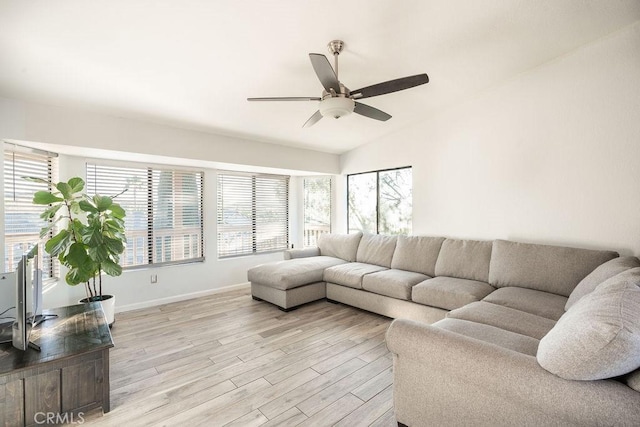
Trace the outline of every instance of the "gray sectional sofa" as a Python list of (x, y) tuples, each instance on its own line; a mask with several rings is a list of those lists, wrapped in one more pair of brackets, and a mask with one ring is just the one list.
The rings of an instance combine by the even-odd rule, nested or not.
[(616, 252), (520, 243), (502, 240), (480, 241), (421, 236), (321, 235), (317, 248), (287, 251), (284, 261), (257, 266), (248, 271), (253, 297), (271, 302), (286, 310), (323, 297), (395, 318), (387, 333), (387, 344), (394, 357), (394, 410), (400, 425), (640, 425), (640, 260), (634, 257), (619, 257)]

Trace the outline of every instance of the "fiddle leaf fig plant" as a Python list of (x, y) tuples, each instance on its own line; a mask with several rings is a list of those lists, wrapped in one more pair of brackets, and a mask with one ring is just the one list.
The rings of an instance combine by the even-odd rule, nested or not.
[(39, 178), (25, 177), (25, 179), (48, 184), (54, 191), (39, 191), (34, 194), (33, 204), (47, 206), (40, 217), (49, 222), (49, 226), (42, 228), (40, 235), (42, 239), (54, 226), (59, 231), (45, 243), (45, 251), (59, 260), (68, 270), (65, 279), (69, 285), (85, 284), (89, 301), (98, 301), (102, 299), (102, 271), (110, 276), (119, 276), (122, 272), (122, 268), (119, 264), (120, 256), (124, 251), (126, 242), (124, 220), (126, 214), (123, 208), (113, 200), (120, 194), (111, 197), (99, 195), (89, 196), (83, 192), (85, 184), (81, 178), (75, 177), (66, 182), (52, 183)]

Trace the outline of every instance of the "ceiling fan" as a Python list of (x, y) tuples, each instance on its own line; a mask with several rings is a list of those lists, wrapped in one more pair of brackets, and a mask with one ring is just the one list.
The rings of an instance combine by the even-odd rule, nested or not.
[(314, 53), (308, 54), (315, 72), (324, 88), (321, 97), (275, 97), (247, 98), (248, 101), (319, 101), (319, 108), (305, 123), (302, 127), (310, 127), (324, 117), (332, 117), (337, 119), (353, 112), (372, 119), (383, 121), (390, 119), (391, 115), (373, 107), (358, 102), (358, 100), (386, 94), (415, 87), (429, 82), (428, 74), (420, 74), (388, 81), (350, 91), (338, 78), (338, 57), (345, 45), (342, 40), (334, 40), (328, 43), (328, 48), (334, 57), (334, 64), (333, 68), (325, 55)]

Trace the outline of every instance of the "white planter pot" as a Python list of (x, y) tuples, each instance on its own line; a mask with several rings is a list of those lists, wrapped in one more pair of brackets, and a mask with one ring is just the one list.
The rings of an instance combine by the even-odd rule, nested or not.
[[(101, 300), (97, 299), (100, 297), (96, 297), (93, 301), (99, 301), (104, 311), (106, 320), (110, 328), (112, 326), (115, 320), (115, 296), (111, 295), (103, 295)], [(91, 301), (87, 298), (84, 298), (79, 301), (81, 303), (87, 303)]]

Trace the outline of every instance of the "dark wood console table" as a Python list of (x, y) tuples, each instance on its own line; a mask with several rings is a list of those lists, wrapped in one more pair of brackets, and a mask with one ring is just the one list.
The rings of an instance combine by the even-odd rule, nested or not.
[(7, 344), (0, 345), (0, 426), (41, 425), (47, 416), (53, 417), (59, 422), (69, 422), (80, 413), (101, 407), (105, 413), (110, 411), (109, 384), (109, 348), (113, 347), (113, 341), (101, 307), (97, 302), (46, 310), (44, 314), (57, 314), (58, 318), (46, 320), (33, 330), (30, 340), (41, 347), (41, 352), (32, 349), (22, 352)]

